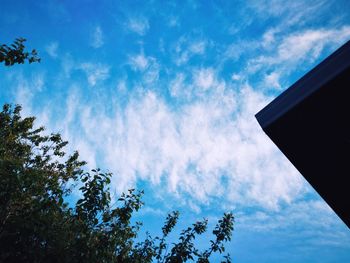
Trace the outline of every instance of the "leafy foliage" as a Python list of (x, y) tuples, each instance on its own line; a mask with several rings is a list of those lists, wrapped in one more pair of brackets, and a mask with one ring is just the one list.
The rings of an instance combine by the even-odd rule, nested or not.
[[(143, 206), (142, 198), (143, 192), (131, 189), (112, 205), (109, 187), (112, 173), (104, 173), (98, 169), (87, 172), (83, 171), (84, 162), (79, 160), (79, 155), (77, 151), (68, 157), (63, 149), (67, 144), (59, 134), (43, 135), (44, 127), (34, 128), (35, 117), (21, 118), (21, 107), (5, 104), (0, 115), (0, 262), (184, 262), (190, 260), (197, 260), (197, 262), (208, 262), (212, 253), (225, 251), (223, 243), (231, 239), (234, 216), (230, 213), (224, 215), (217, 225), (213, 232), (215, 239), (211, 241), (211, 247), (201, 253), (194, 245), (194, 238), (207, 230), (207, 220), (199, 221), (181, 232), (178, 243), (170, 245), (165, 240), (178, 222), (179, 212), (175, 211), (168, 215), (162, 229), (162, 236), (152, 238), (149, 233), (144, 241), (136, 242), (142, 222), (132, 223), (132, 215)], [(72, 190), (78, 193), (80, 197), (73, 206)], [(226, 262), (230, 262), (230, 257), (226, 256)]]
[(41, 59), (39, 58), (36, 50), (34, 48), (31, 52), (25, 51), (24, 41), (25, 43), (26, 39), (22, 38), (17, 38), (14, 42), (14, 43), (10, 45), (2, 44), (0, 47), (0, 63), (4, 62), (6, 67), (7, 66), (12, 66), (17, 63), (18, 64), (23, 64), (26, 60), (30, 63), (36, 62), (40, 62)]

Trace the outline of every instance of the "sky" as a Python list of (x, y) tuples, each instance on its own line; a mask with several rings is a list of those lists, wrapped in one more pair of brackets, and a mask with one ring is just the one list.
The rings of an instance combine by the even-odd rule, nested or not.
[(17, 103), (23, 105), (23, 116), (37, 116), (37, 125), (44, 125), (47, 133), (58, 132), (69, 142), (68, 153), (78, 149), (82, 159), (88, 162), (86, 169), (100, 168), (113, 173), (112, 182), (112, 195), (116, 197), (128, 188), (145, 189), (145, 205), (135, 217), (144, 221), (144, 228), (155, 234), (159, 233), (168, 211), (180, 210), (180, 220), (176, 232), (202, 218), (209, 218), (209, 234), (196, 242), (199, 247), (206, 247), (212, 228), (225, 211), (233, 211), (235, 218), (235, 228), (231, 242), (225, 246), (235, 262), (350, 262), (350, 231), (264, 133), (259, 126), (254, 115), (287, 88), (343, 44), (350, 39), (350, 2), (346, 0), (244, 1), (91, 1), (50, 0), (46, 1), (17, 0), (9, 1), (0, 0), (0, 42), (9, 44), (17, 37), (27, 38), (26, 47), (38, 49), (42, 62), (0, 69), (0, 103)]

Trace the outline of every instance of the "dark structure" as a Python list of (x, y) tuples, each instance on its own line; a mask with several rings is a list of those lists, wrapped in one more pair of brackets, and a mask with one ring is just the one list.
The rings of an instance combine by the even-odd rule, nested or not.
[(323, 61), (294, 84), (258, 113), (255, 116), (265, 132), (306, 179), (346, 224), (350, 229), (350, 95), (350, 40)]

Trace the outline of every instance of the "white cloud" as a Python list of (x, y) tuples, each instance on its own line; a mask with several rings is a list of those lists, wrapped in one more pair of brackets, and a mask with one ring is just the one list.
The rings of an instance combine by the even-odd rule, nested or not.
[(279, 82), (280, 74), (276, 72), (271, 72), (271, 73), (266, 75), (264, 79), (264, 83), (266, 87), (271, 88), (277, 88), (277, 89), (281, 88), (281, 86)]
[(144, 74), (143, 77), (143, 81), (148, 84), (154, 84), (159, 78), (160, 66), (155, 58), (151, 57), (150, 59), (149, 57), (150, 64), (147, 70)]
[(174, 45), (174, 60), (177, 65), (182, 65), (186, 63), (194, 56), (199, 55), (203, 55), (205, 52), (208, 45), (207, 41), (202, 39), (201, 40), (197, 40), (189, 39), (183, 36), (178, 39), (178, 40)]
[[(79, 139), (72, 139), (74, 146), (83, 152), (83, 158), (88, 160), (93, 166), (101, 164), (114, 172), (113, 184), (119, 191), (135, 185), (141, 179), (147, 181), (157, 189), (175, 197), (188, 197), (187, 204), (195, 209), (217, 198), (222, 200), (222, 206), (235, 204), (249, 206), (258, 206), (271, 211), (278, 210), (284, 204), (292, 204), (306, 191), (303, 179), (260, 128), (253, 116), (271, 99), (246, 84), (241, 84), (247, 77), (241, 72), (232, 75), (232, 80), (241, 80), (236, 82), (225, 82), (214, 68), (198, 67), (186, 73), (177, 72), (168, 87), (173, 100), (187, 98), (178, 104), (172, 104), (158, 93), (145, 89), (145, 84), (155, 83), (159, 79), (160, 66), (156, 58), (140, 53), (129, 57), (128, 63), (134, 71), (141, 74), (142, 88), (130, 87), (127, 81), (121, 81), (117, 86), (119, 91), (135, 90), (131, 93), (125, 92), (122, 104), (118, 99), (113, 100), (112, 112), (103, 108), (103, 102), (96, 101), (91, 106), (68, 107), (64, 127), (67, 136), (72, 136), (77, 125), (81, 131)], [(265, 35), (265, 43), (274, 46), (277, 54), (268, 54), (257, 59), (263, 69), (273, 66), (293, 65), (301, 62), (305, 56), (314, 59), (327, 47), (333, 47), (346, 40), (350, 34), (350, 27), (346, 26), (339, 29), (318, 29), (298, 31), (285, 36), (276, 31)], [(182, 64), (193, 56), (204, 54), (207, 47), (207, 41), (203, 40), (194, 41), (183, 38), (174, 47), (174, 53)], [(103, 64), (83, 63), (73, 63), (68, 71), (79, 69), (85, 71), (90, 87), (109, 78), (109, 67)], [(264, 85), (276, 88), (280, 88), (279, 75), (282, 70), (273, 70), (263, 76)], [(31, 98), (24, 88), (19, 96)], [(71, 101), (79, 101), (79, 93)], [(260, 214), (263, 221), (265, 215)]]
[[(70, 142), (71, 149), (77, 149), (81, 152), (82, 158), (88, 161), (90, 169), (99, 164), (113, 172), (113, 185), (119, 191), (132, 187), (140, 179), (147, 181), (159, 191), (178, 197), (188, 196), (186, 204), (197, 210), (204, 204), (210, 203), (213, 198), (220, 198), (222, 205), (233, 204), (256, 205), (269, 209), (278, 209), (280, 203), (290, 203), (303, 192), (304, 185), (301, 177), (264, 134), (254, 118), (254, 114), (267, 103), (268, 98), (246, 85), (236, 90), (219, 80), (212, 69), (204, 69), (211, 78), (210, 82), (213, 88), (209, 89), (206, 96), (201, 96), (201, 90), (188, 88), (195, 85), (196, 80), (190, 83), (186, 82), (185, 74), (176, 76), (172, 85), (178, 85), (176, 92), (178, 96), (191, 90), (192, 94), (192, 102), (183, 104), (175, 109), (170, 107), (164, 99), (153, 92), (140, 90), (128, 96), (126, 107), (116, 104), (112, 114), (106, 115), (103, 102), (99, 103), (99, 98), (94, 98), (95, 104), (79, 104), (81, 94), (73, 91), (67, 100), (66, 115), (60, 119), (56, 117), (53, 125), (44, 124), (49, 127), (58, 127)], [(97, 66), (87, 63), (82, 66), (88, 72)], [(91, 85), (95, 85), (99, 74), (92, 73), (95, 79), (90, 79)], [(46, 114), (51, 115), (50, 110), (46, 109)], [(50, 118), (43, 118), (48, 122)], [(203, 81), (204, 87), (207, 82)], [(123, 86), (127, 85), (124, 81)]]
[(134, 17), (129, 19), (127, 26), (129, 30), (142, 36), (146, 34), (150, 27), (147, 19), (143, 17), (137, 17), (139, 18)]
[(315, 21), (318, 17), (323, 15), (326, 10), (330, 7), (331, 2), (323, 0), (298, 0), (285, 2), (277, 0), (252, 0), (248, 2), (250, 6), (257, 15), (262, 19), (267, 19), (272, 17), (276, 17), (280, 19), (279, 25), (285, 27), (296, 25), (302, 25), (309, 21)]
[(104, 39), (102, 30), (100, 26), (96, 26), (93, 31), (91, 37), (91, 41), (90, 45), (95, 48), (99, 48), (103, 46), (104, 44)]
[[(155, 92), (135, 87), (128, 87), (126, 82), (120, 83), (120, 90), (135, 90), (123, 99), (123, 104), (114, 99), (113, 110), (107, 114), (99, 99), (89, 106), (72, 107), (68, 116), (74, 116), (74, 124), (67, 124), (68, 135), (73, 134), (77, 124), (81, 130), (79, 139), (73, 140), (73, 146), (83, 151), (83, 157), (93, 165), (98, 165), (102, 162), (102, 167), (106, 167), (114, 173), (113, 184), (119, 191), (135, 185), (141, 179), (147, 181), (157, 189), (175, 197), (188, 196), (188, 205), (196, 209), (201, 205), (210, 203), (215, 198), (222, 200), (222, 205), (235, 204), (249, 206), (259, 206), (269, 210), (277, 210), (283, 204), (292, 203), (304, 193), (305, 187), (303, 179), (260, 128), (253, 115), (271, 100), (260, 92), (241, 82), (225, 82), (213, 68), (200, 67), (186, 73), (178, 73), (168, 87), (174, 99), (185, 97), (190, 98), (173, 107), (166, 99)], [(309, 54), (319, 54), (315, 46), (320, 45), (322, 50), (326, 46), (337, 44), (348, 36), (350, 27), (344, 27), (338, 30), (306, 30), (280, 38), (276, 35), (272, 42), (277, 48), (277, 55), (272, 55), (263, 62), (273, 65), (288, 63)], [(160, 67), (156, 59), (141, 53), (129, 57), (129, 63), (133, 70), (140, 73), (143, 83), (153, 83), (158, 79)], [(109, 66), (102, 64), (88, 63), (73, 64), (73, 69), (83, 70), (91, 87), (96, 85), (109, 77)], [(178, 54), (186, 50), (191, 54), (199, 54), (205, 51), (205, 45), (193, 40), (179, 46)], [(279, 71), (273, 71), (262, 80), (273, 87), (279, 87)], [(285, 51), (289, 46), (293, 57)], [(79, 93), (73, 100), (79, 101)]]
[(127, 92), (127, 88), (125, 80), (120, 80), (118, 83), (116, 89), (117, 87), (117, 91), (118, 93), (122, 93), (122, 94)]
[[(240, 228), (244, 231), (272, 233), (278, 231), (280, 235), (282, 234), (291, 239), (302, 236), (303, 240), (302, 244), (296, 244), (303, 246), (325, 245), (328, 247), (345, 247), (350, 248), (350, 236), (346, 234), (346, 226), (342, 223), (340, 219), (322, 199), (303, 200), (299, 200), (292, 203), (276, 212), (259, 210), (249, 213), (240, 212), (236, 214), (236, 228)], [(297, 233), (294, 229), (298, 229)]]
[(248, 79), (253, 78), (260, 75), (260, 78), (264, 81), (255, 82), (255, 86), (259, 88), (282, 88), (281, 84), (289, 77), (291, 73), (297, 71), (304, 72), (312, 68), (318, 59), (325, 54), (329, 54), (338, 48), (350, 38), (350, 26), (344, 26), (339, 28), (329, 28), (305, 29), (289, 33), (285, 33), (279, 29), (270, 29), (265, 32), (260, 41), (255, 41), (255, 44), (260, 43), (257, 47), (259, 51), (258, 56), (252, 56), (246, 60), (244, 69), (239, 74), (244, 76)]
[[(302, 178), (264, 134), (255, 120), (253, 115), (267, 103), (267, 98), (247, 86), (243, 86), (239, 91), (234, 91), (220, 81), (215, 81), (207, 97), (201, 97), (189, 104), (185, 104), (175, 110), (170, 108), (165, 101), (154, 92), (140, 91), (131, 95), (125, 108), (116, 107), (117, 111), (113, 115), (106, 116), (103, 109), (94, 110), (91, 106), (79, 108), (78, 121), (84, 142), (76, 142), (75, 146), (82, 149), (92, 163), (97, 162), (91, 152), (103, 154), (104, 166), (114, 172), (113, 185), (119, 190), (123, 190), (134, 185), (140, 179), (145, 180), (158, 189), (174, 196), (190, 196), (187, 203), (194, 208), (201, 204), (211, 203), (212, 198), (221, 198), (223, 204), (234, 204), (257, 205), (270, 209), (278, 209), (280, 203), (289, 203), (299, 196), (304, 186)], [(183, 83), (185, 90), (187, 85), (195, 85), (190, 83), (185, 83), (181, 74), (177, 80)]]
[(50, 44), (45, 47), (46, 52), (53, 58), (57, 58), (58, 54), (57, 52), (58, 50), (58, 46), (59, 46), (57, 42), (51, 42)]
[(227, 60), (231, 60), (236, 61), (244, 55), (253, 53), (261, 44), (260, 41), (254, 41), (238, 40), (231, 44), (226, 47), (224, 53), (220, 55), (219, 59), (223, 62)]
[(60, 62), (61, 62), (61, 66), (62, 70), (60, 73), (62, 79), (64, 79), (69, 78), (72, 72), (72, 71), (75, 67), (75, 62), (73, 60), (72, 56), (69, 54), (65, 54), (62, 58)]
[(263, 47), (266, 48), (270, 47), (275, 41), (275, 35), (277, 31), (278, 30), (274, 29), (275, 28), (269, 30), (264, 33), (262, 39), (263, 39), (262, 44)]
[(319, 57), (320, 53), (327, 47), (335, 48), (350, 38), (350, 26), (345, 26), (339, 29), (315, 29), (296, 32), (288, 35), (279, 42), (276, 47), (276, 55), (268, 56), (264, 55), (252, 60), (250, 64), (260, 64), (260, 66), (267, 65), (285, 64), (287, 67), (305, 61), (312, 62)]
[(87, 77), (87, 80), (90, 86), (95, 86), (98, 82), (103, 81), (109, 78), (109, 66), (103, 64), (97, 63), (97, 64), (89, 62), (84, 62), (86, 63), (81, 63), (80, 68), (81, 69), (84, 71)]
[[(91, 167), (98, 165), (113, 172), (113, 186), (119, 191), (132, 187), (140, 180), (145, 180), (162, 193), (181, 199), (187, 195), (186, 203), (196, 209), (204, 204), (209, 204), (213, 199), (220, 198), (222, 205), (235, 204), (250, 206), (258, 206), (272, 210), (278, 209), (280, 204), (292, 202), (304, 192), (303, 179), (263, 132), (254, 118), (255, 113), (267, 104), (269, 99), (261, 93), (252, 89), (249, 85), (231, 86), (219, 77), (214, 68), (201, 68), (193, 70), (188, 78), (184, 73), (177, 75), (168, 87), (175, 96), (191, 96), (175, 107), (158, 93), (135, 87), (133, 92), (125, 95), (121, 102), (116, 99), (107, 114), (105, 103), (99, 98), (93, 97), (93, 103), (80, 104), (66, 107), (64, 117), (54, 119), (54, 124), (47, 127), (64, 127), (64, 133), (71, 142), (71, 147), (80, 150), (83, 158), (89, 161)], [(79, 63), (72, 68), (85, 71), (90, 86), (96, 85), (109, 77), (109, 67), (103, 64)], [(135, 69), (141, 72), (145, 82), (148, 70), (157, 62), (154, 58), (138, 54), (139, 58), (132, 59)], [(70, 98), (69, 103), (77, 103), (82, 100), (79, 93)], [(131, 90), (124, 81), (122, 89)], [(50, 115), (50, 110), (45, 110), (46, 114)], [(156, 79), (150, 75), (151, 80)]]
[(203, 89), (204, 90), (206, 90), (212, 86), (215, 82), (215, 73), (213, 69), (211, 68), (205, 68), (203, 69), (195, 70), (193, 74), (194, 81), (195, 85)]
[[(34, 74), (27, 78), (21, 73), (13, 76), (12, 82), (14, 86), (13, 88), (14, 94), (14, 100), (16, 104), (20, 104), (22, 107), (22, 117), (32, 116), (33, 109), (38, 104), (34, 102), (37, 95), (44, 91), (47, 81), (45, 74), (43, 72), (39, 72), (36, 74)], [(37, 119), (35, 123), (36, 129), (49, 123), (50, 117), (50, 103), (47, 101), (44, 102), (41, 109), (35, 116)]]
[(231, 75), (231, 79), (235, 81), (237, 81), (241, 79), (242, 77), (238, 74), (235, 73)]
[[(274, 210), (284, 203), (290, 203), (304, 191), (304, 184), (302, 178), (287, 160), (282, 156), (274, 145), (263, 132), (254, 118), (254, 114), (267, 103), (268, 98), (246, 85), (234, 89), (217, 77), (213, 69), (199, 69), (198, 79), (194, 78), (192, 82), (186, 82), (186, 75), (177, 75), (171, 85), (175, 86), (177, 96), (191, 92), (192, 99), (173, 109), (164, 99), (152, 91), (136, 90), (128, 95), (124, 106), (114, 100), (113, 111), (107, 115), (101, 99), (95, 97), (92, 104), (80, 104), (80, 92), (73, 92), (67, 100), (66, 114), (60, 119), (56, 117), (53, 125), (44, 125), (50, 127), (59, 127), (70, 142), (71, 148), (80, 150), (84, 159), (90, 162), (89, 168), (99, 165), (113, 172), (113, 186), (119, 191), (132, 187), (140, 180), (144, 180), (161, 192), (180, 199), (187, 195), (186, 204), (197, 210), (204, 204), (208, 204), (215, 198), (219, 198), (223, 206), (230, 204), (243, 204), (247, 206), (257, 206)], [(83, 63), (80, 69), (85, 70), (91, 87), (108, 77), (106, 66)], [(202, 88), (209, 88), (204, 97)], [(199, 84), (201, 89), (193, 89)], [(51, 115), (48, 108), (45, 114)]]
[(94, 145), (85, 141), (87, 140), (82, 139), (78, 139), (74, 142), (74, 147), (75, 145), (76, 149), (79, 149), (79, 152), (81, 159), (87, 162), (87, 166), (89, 170), (98, 168), (97, 167), (96, 162), (96, 148), (92, 146)]
[(193, 53), (194, 54), (204, 54), (206, 46), (206, 42), (204, 41), (198, 41), (191, 43), (189, 47), (189, 51)]
[(168, 25), (171, 27), (175, 27), (179, 26), (179, 18), (174, 16), (172, 16), (168, 18)]
[[(122, 145), (127, 148), (123, 152), (132, 151), (126, 156), (119, 156), (126, 159), (124, 163), (131, 166), (124, 166), (127, 173), (138, 172), (143, 176), (150, 177), (151, 181), (158, 182), (163, 174), (166, 174), (169, 188), (172, 192), (184, 191), (200, 201), (205, 202), (211, 196), (224, 195), (231, 202), (243, 202), (258, 203), (264, 207), (276, 208), (279, 201), (289, 202), (300, 192), (302, 185), (301, 179), (285, 159), (280, 157), (277, 150), (262, 132), (253, 117), (258, 108), (262, 103), (260, 96), (247, 88), (239, 94), (231, 94), (230, 99), (219, 97), (204, 103), (197, 103), (186, 107), (178, 114), (173, 113), (153, 94), (149, 94), (140, 102), (128, 109), (127, 123), (131, 126), (127, 137), (138, 143)], [(235, 120), (229, 118), (237, 109), (234, 105), (238, 103), (236, 96), (243, 98), (241, 113)], [(221, 185), (222, 174), (227, 173), (228, 186)], [(133, 163), (136, 157), (137, 163)], [(277, 161), (271, 164), (271, 160)], [(240, 192), (245, 188), (246, 192)]]
[(133, 69), (133, 70), (137, 70), (144, 71), (148, 66), (148, 60), (143, 53), (135, 55), (129, 57), (129, 63)]
[[(321, 200), (316, 200), (300, 201), (300, 200), (290, 204), (277, 212), (256, 211), (252, 214), (243, 214), (240, 218), (240, 224), (245, 227), (261, 231), (270, 231), (279, 228), (286, 229), (302, 223), (306, 228), (309, 225), (330, 229), (334, 223), (335, 214), (325, 202)], [(316, 216), (319, 220), (315, 221)]]
[(142, 73), (142, 79), (144, 83), (148, 83), (149, 84), (153, 83), (158, 80), (159, 76), (160, 66), (156, 59), (153, 57), (146, 57), (142, 51), (140, 54), (129, 56), (129, 63), (131, 67), (134, 71), (141, 71)]
[(179, 95), (184, 93), (185, 86), (184, 82), (185, 76), (184, 78), (184, 74), (180, 73), (178, 73), (174, 79), (170, 82), (170, 92), (171, 96), (175, 97), (179, 96)]

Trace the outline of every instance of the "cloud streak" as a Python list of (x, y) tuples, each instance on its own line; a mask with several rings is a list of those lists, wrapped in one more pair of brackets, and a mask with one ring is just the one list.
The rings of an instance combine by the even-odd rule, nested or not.
[[(253, 116), (269, 99), (246, 84), (236, 91), (222, 80), (215, 77), (215, 73), (211, 71), (210, 88), (204, 95), (202, 89), (208, 83), (206, 79), (199, 81), (195, 79), (190, 83), (183, 82), (183, 90), (191, 90), (192, 101), (172, 110), (165, 100), (155, 92), (142, 90), (135, 91), (129, 98), (126, 107), (114, 105), (115, 111), (107, 116), (100, 103), (98, 108), (80, 105), (74, 108), (76, 119), (75, 125), (65, 125), (69, 135), (77, 138), (76, 126), (84, 141), (68, 138), (81, 152), (83, 158), (87, 158), (93, 164), (102, 163), (114, 173), (113, 185), (119, 192), (133, 186), (140, 180), (146, 181), (158, 189), (162, 185), (162, 190), (177, 199), (184, 195), (190, 196), (193, 206), (208, 204), (219, 197), (225, 205), (238, 205), (259, 206), (276, 211), (282, 204), (291, 202), (305, 190), (302, 178), (263, 133)], [(100, 162), (95, 158), (101, 153)], [(80, 101), (76, 96), (75, 101)]]
[(261, 55), (249, 61), (247, 68), (252, 68), (258, 70), (268, 67), (275, 67), (277, 66), (282, 67), (285, 73), (294, 70), (294, 67), (304, 62), (313, 63), (326, 48), (334, 49), (340, 44), (346, 42), (350, 37), (350, 26), (344, 26), (338, 29), (329, 29), (325, 28), (301, 30), (290, 34), (280, 36), (276, 35), (272, 38), (270, 31), (267, 31), (263, 38), (263, 47), (266, 43), (270, 43), (270, 48), (273, 52), (270, 51), (263, 55)]
[(57, 42), (51, 42), (50, 44), (45, 47), (46, 52), (53, 58), (57, 58), (58, 54), (58, 46), (59, 46)]
[(99, 82), (101, 82), (109, 78), (109, 70), (110, 70), (108, 66), (100, 63), (95, 64), (95, 63), (88, 62), (84, 62), (83, 64), (82, 62), (79, 68), (85, 72), (88, 83), (90, 86), (94, 86)]
[(104, 44), (104, 38), (102, 30), (100, 26), (96, 26), (98, 27), (95, 27), (91, 35), (91, 41), (90, 45), (94, 48), (97, 48), (95, 49), (102, 47)]
[(143, 36), (146, 34), (150, 27), (149, 24), (148, 19), (144, 17), (131, 17), (128, 22), (127, 25), (127, 27), (130, 31), (135, 33), (141, 36)]

